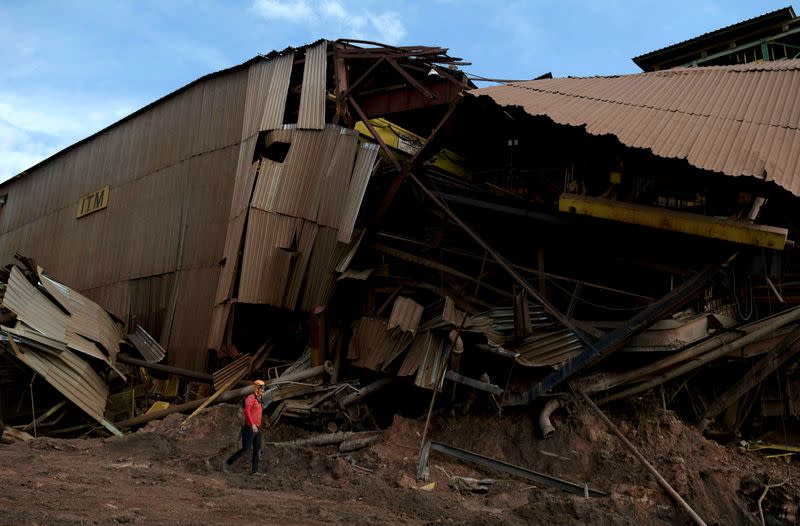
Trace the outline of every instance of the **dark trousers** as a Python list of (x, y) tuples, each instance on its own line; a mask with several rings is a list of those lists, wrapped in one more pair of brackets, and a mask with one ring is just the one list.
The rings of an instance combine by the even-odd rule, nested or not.
[(243, 426), (241, 431), (242, 447), (230, 456), (226, 462), (229, 465), (242, 456), (252, 447), (252, 460), (251, 471), (255, 472), (259, 471), (261, 443), (261, 433), (258, 431), (254, 432), (250, 425)]

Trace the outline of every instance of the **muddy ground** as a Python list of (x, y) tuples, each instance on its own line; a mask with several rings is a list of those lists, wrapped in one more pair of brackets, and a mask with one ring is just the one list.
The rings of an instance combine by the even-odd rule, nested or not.
[[(222, 405), (211, 408), (182, 427), (183, 415), (173, 415), (121, 438), (63, 440), (47, 438), (0, 446), (0, 524), (278, 524), (520, 524), (573, 525), (691, 524), (689, 519), (596, 417), (577, 407), (556, 417), (557, 431), (545, 440), (537, 437), (531, 417), (523, 413), (494, 416), (435, 416), (431, 433), (432, 439), (608, 492), (609, 496), (589, 499), (455, 462), (432, 452), (429, 472), (436, 488), (427, 492), (415, 478), (423, 422), (396, 417), (378, 444), (360, 451), (341, 455), (335, 446), (308, 448), (266, 446), (262, 464), (265, 476), (250, 476), (248, 459), (241, 459), (228, 474), (220, 472), (221, 462), (235, 447), (239, 418), (238, 406)], [(731, 446), (723, 447), (706, 439), (668, 412), (636, 420), (613, 419), (708, 524), (761, 524), (757, 503), (766, 483), (785, 483), (768, 491), (762, 502), (766, 524), (798, 524), (797, 511), (800, 500), (799, 467)], [(482, 495), (451, 488), (451, 476), (499, 479)], [(306, 436), (310, 433), (284, 423), (266, 431), (266, 440), (278, 442)]]

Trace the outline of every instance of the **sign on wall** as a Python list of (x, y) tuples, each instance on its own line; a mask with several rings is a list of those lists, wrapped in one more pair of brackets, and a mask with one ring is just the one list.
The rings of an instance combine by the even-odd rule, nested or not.
[(76, 219), (87, 215), (107, 207), (110, 191), (110, 187), (107, 185), (91, 193), (81, 197), (78, 202)]

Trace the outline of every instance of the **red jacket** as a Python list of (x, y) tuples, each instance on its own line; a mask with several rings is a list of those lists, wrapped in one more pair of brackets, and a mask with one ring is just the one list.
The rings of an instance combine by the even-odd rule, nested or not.
[(251, 426), (255, 425), (260, 427), (262, 419), (262, 407), (260, 402), (256, 398), (254, 394), (250, 394), (245, 400), (244, 411), (244, 415), (245, 425)]

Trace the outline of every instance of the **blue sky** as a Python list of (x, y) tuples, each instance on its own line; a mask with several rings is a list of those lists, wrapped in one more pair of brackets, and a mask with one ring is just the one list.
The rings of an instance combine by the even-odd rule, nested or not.
[(308, 43), (321, 38), (360, 38), (396, 44), (439, 45), (450, 48), (450, 54), (472, 62), (467, 72), (494, 78), (532, 78), (549, 71), (556, 76), (584, 76), (634, 73), (639, 71), (630, 58), (791, 4), (786, 1), (661, 0), (505, 0), (496, 2), (473, 0), (251, 0), (207, 1), (201, 0), (37, 1), (0, 0), (0, 180), (5, 180), (63, 148), (99, 130), (152, 101), (208, 73), (243, 62), (257, 54)]

